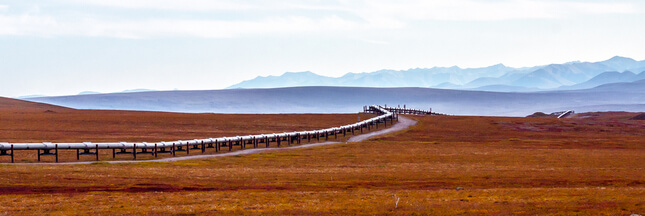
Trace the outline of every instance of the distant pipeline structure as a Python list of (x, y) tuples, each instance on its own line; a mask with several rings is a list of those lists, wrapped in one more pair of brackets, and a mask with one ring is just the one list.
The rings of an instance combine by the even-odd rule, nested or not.
[(557, 115), (557, 118), (564, 118), (575, 113), (573, 110), (566, 110), (568, 111), (556, 112), (555, 112), (550, 115)]
[[(432, 109), (427, 110), (406, 108), (406, 104), (402, 109), (399, 105), (399, 107), (387, 107), (387, 105), (380, 107), (388, 111), (399, 114), (403, 114), (422, 115), (447, 115), (447, 114), (432, 112)], [(364, 109), (365, 110), (369, 107), (365, 106)]]
[(37, 143), (4, 143), (0, 142), (0, 156), (11, 156), (11, 163), (14, 163), (14, 151), (19, 150), (36, 150), (39, 163), (42, 156), (54, 156), (56, 162), (60, 161), (58, 151), (62, 149), (75, 149), (77, 160), (79, 160), (81, 155), (86, 155), (95, 156), (96, 160), (99, 161), (99, 149), (112, 149), (112, 157), (116, 159), (116, 155), (132, 155), (134, 160), (141, 154), (149, 154), (156, 157), (160, 154), (166, 153), (175, 156), (175, 152), (185, 152), (190, 155), (190, 151), (201, 151), (203, 154), (207, 148), (213, 148), (216, 152), (220, 152), (222, 147), (227, 147), (230, 152), (234, 146), (240, 146), (241, 149), (245, 149), (247, 145), (252, 145), (254, 149), (263, 143), (267, 148), (274, 142), (279, 148), (282, 142), (286, 142), (289, 145), (293, 143), (300, 144), (301, 141), (305, 139), (309, 142), (313, 139), (320, 140), (323, 136), (327, 141), (331, 135), (337, 138), (339, 134), (345, 136), (349, 133), (353, 134), (357, 131), (363, 132), (366, 129), (378, 128), (381, 123), (386, 127), (389, 120), (391, 126), (394, 120), (398, 120), (398, 114), (431, 115), (444, 115), (425, 110), (385, 107), (375, 105), (364, 106), (363, 111), (367, 113), (373, 113), (378, 114), (378, 116), (352, 124), (324, 129), (318, 130), (254, 135), (187, 140), (170, 141), (170, 142), (163, 141), (154, 143), (140, 142), (125, 142), (103, 143), (81, 142), (83, 143), (53, 143), (49, 142)]
[(566, 111), (555, 112), (548, 114), (546, 114), (542, 112), (537, 112), (531, 115), (527, 116), (528, 117), (532, 117), (551, 118), (559, 118), (557, 119), (565, 118), (574, 114), (576, 113), (572, 110), (568, 110)]

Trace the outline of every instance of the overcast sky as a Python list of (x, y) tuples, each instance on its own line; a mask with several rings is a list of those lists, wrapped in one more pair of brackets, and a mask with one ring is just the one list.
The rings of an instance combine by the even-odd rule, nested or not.
[(616, 55), (645, 60), (645, 0), (570, 0), (566, 1), (544, 0), (418, 0), (403, 1), (371, 0), (252, 1), (182, 0), (60, 0), (43, 1), (21, 0), (0, 0), (0, 96), (13, 97), (32, 94), (55, 95), (77, 94), (82, 91), (112, 92), (140, 88), (166, 90), (220, 89), (257, 76), (280, 75), (285, 72), (311, 71), (321, 75), (340, 76), (348, 72), (370, 72), (383, 69), (429, 68), (435, 66), (481, 67), (502, 63), (508, 66), (518, 67), (575, 61), (600, 61)]

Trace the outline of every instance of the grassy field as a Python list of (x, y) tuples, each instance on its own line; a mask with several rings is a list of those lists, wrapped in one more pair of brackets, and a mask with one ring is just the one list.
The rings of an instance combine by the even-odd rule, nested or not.
[[(78, 110), (55, 106), (0, 98), (0, 142), (150, 142), (186, 140), (201, 138), (208, 138), (310, 130), (340, 126), (356, 122), (359, 118), (364, 120), (373, 117), (373, 114), (262, 114), (258, 115), (248, 114), (224, 114), (202, 113), (198, 114), (180, 113), (124, 111), (94, 110)], [(35, 162), (37, 158), (36, 151), (15, 151), (16, 162)], [(112, 159), (112, 150), (100, 150), (100, 160), (127, 160), (132, 159), (132, 155), (120, 155)], [(60, 162), (76, 161), (76, 150), (59, 150)], [(80, 157), (81, 161), (95, 161), (95, 156), (89, 155)], [(152, 155), (138, 155), (137, 160), (154, 159)], [(50, 162), (55, 161), (54, 156), (42, 157), (42, 162)], [(1, 157), (0, 161), (5, 162), (10, 161), (9, 157)], [(215, 149), (206, 149), (206, 154), (215, 153)], [(201, 154), (201, 150), (193, 150), (190, 154)], [(168, 154), (159, 154), (160, 158), (171, 156)], [(178, 152), (178, 156), (186, 155), (186, 152)], [(222, 149), (228, 152), (228, 147)]]
[(22, 166), (0, 165), (0, 214), (13, 215), (49, 214), (54, 215), (164, 215), (169, 214), (192, 215), (283, 215), (288, 214), (383, 215), (599, 215), (618, 215), (645, 214), (645, 121), (627, 120), (636, 113), (606, 113), (602, 114), (582, 114), (576, 119), (562, 119), (441, 116), (410, 116), (420, 122), (411, 129), (365, 142), (219, 158), (167, 163), (115, 164)]

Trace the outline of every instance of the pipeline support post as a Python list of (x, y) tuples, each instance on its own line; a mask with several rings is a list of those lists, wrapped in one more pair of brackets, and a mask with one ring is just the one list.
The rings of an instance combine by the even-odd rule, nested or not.
[(58, 144), (55, 144), (55, 158), (57, 164), (59, 162), (58, 151)]

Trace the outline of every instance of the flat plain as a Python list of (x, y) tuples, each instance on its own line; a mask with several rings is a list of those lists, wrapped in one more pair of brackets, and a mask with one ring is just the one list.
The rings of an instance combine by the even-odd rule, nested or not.
[[(78, 110), (38, 103), (0, 98), (0, 142), (25, 143), (52, 142), (151, 142), (185, 140), (231, 136), (237, 136), (321, 129), (354, 123), (359, 119), (372, 118), (374, 114), (224, 114), (202, 113), (195, 114), (181, 113), (126, 111), (94, 110)], [(36, 151), (16, 151), (17, 162), (33, 162), (37, 160)], [(60, 162), (76, 162), (76, 150), (60, 150)], [(100, 150), (100, 160), (115, 160), (132, 159), (132, 155), (119, 155), (116, 159), (112, 159), (112, 150)], [(95, 160), (95, 156), (82, 156), (80, 161), (90, 161)], [(53, 156), (42, 157), (42, 162), (51, 162), (55, 160)], [(138, 155), (138, 159), (153, 159), (152, 155)], [(169, 154), (158, 154), (160, 158), (169, 157)], [(207, 149), (206, 153), (214, 153), (214, 149)], [(190, 154), (201, 154), (201, 149)], [(187, 155), (183, 152), (178, 154)]]
[[(589, 113), (567, 119), (452, 116), (408, 116), (418, 121), (417, 125), (409, 129), (367, 141), (311, 148), (282, 150), (258, 154), (165, 163), (112, 164), (98, 163), (87, 165), (0, 165), (0, 214), (13, 215), (41, 214), (62, 215), (88, 214), (101, 215), (229, 215), (233, 214), (252, 215), (316, 214), (323, 215), (547, 215), (624, 215), (645, 214), (645, 121), (629, 120), (637, 113)], [(321, 125), (291, 122), (293, 129), (356, 121), (354, 115), (324, 115)], [(207, 134), (213, 125), (188, 121), (163, 130), (202, 130)], [(6, 135), (3, 128), (3, 139), (20, 140), (23, 135), (32, 141), (27, 132), (12, 136)], [(138, 138), (117, 134), (104, 140)], [(221, 127), (222, 134), (240, 132), (234, 128)], [(261, 134), (264, 126), (247, 126)], [(272, 119), (290, 119), (289, 115), (275, 115)], [(251, 117), (243, 125), (253, 125)], [(114, 117), (107, 117), (101, 121), (112, 121)], [(81, 118), (96, 118), (94, 114)], [(139, 124), (145, 121), (132, 119)]]

